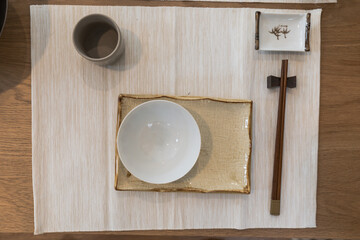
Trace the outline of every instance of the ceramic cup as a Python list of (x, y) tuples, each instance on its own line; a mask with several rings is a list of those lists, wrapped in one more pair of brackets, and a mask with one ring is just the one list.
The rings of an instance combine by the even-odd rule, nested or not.
[(81, 19), (76, 25), (73, 31), (73, 43), (78, 53), (83, 57), (88, 60), (96, 63), (100, 65), (107, 65), (112, 63), (118, 59), (124, 51), (124, 40), (122, 37), (121, 32), (117, 24), (110, 18), (104, 15), (98, 14), (91, 14)]

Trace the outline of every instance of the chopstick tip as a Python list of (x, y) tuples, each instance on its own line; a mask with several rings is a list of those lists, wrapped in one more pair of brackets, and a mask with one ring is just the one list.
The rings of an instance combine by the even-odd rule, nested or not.
[(270, 214), (272, 215), (276, 215), (276, 216), (280, 215), (280, 200), (271, 200)]

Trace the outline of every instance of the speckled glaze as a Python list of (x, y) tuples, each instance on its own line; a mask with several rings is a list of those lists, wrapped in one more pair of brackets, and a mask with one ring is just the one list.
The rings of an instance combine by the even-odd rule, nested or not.
[(247, 100), (223, 99), (196, 97), (182, 97), (155, 95), (119, 95), (117, 132), (125, 116), (135, 108), (147, 102), (154, 100), (164, 100), (171, 101), (180, 105), (187, 109), (194, 117), (200, 129), (201, 136), (202, 141), (200, 154), (197, 162), (187, 175), (174, 182), (159, 185), (145, 182), (140, 180), (127, 171), (117, 151), (116, 153), (115, 182), (115, 189), (122, 191), (140, 191), (179, 192), (225, 192), (250, 193), (250, 172), (251, 150), (251, 124), (252, 102)]

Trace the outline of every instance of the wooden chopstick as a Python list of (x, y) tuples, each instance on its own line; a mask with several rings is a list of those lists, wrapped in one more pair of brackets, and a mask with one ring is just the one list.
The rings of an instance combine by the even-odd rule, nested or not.
[(285, 118), (286, 95), (287, 81), (288, 60), (282, 60), (281, 74), (280, 87), (279, 99), (277, 124), (276, 135), (275, 149), (274, 162), (273, 176), (272, 187), (271, 201), (270, 214), (273, 215), (280, 215), (280, 208), (281, 186), (282, 165), (283, 149), (284, 128)]

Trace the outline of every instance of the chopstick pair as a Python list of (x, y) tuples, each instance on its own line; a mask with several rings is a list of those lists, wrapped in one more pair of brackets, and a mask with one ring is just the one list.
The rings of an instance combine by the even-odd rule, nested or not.
[(267, 87), (270, 88), (279, 86), (280, 88), (279, 99), (278, 112), (276, 134), (275, 146), (274, 163), (271, 198), (270, 215), (280, 215), (280, 208), (281, 186), (282, 169), (283, 151), (284, 129), (285, 119), (286, 97), (286, 87), (292, 88), (296, 88), (296, 76), (287, 78), (288, 68), (288, 60), (282, 60), (281, 73), (281, 78), (273, 76), (269, 76), (267, 80)]

